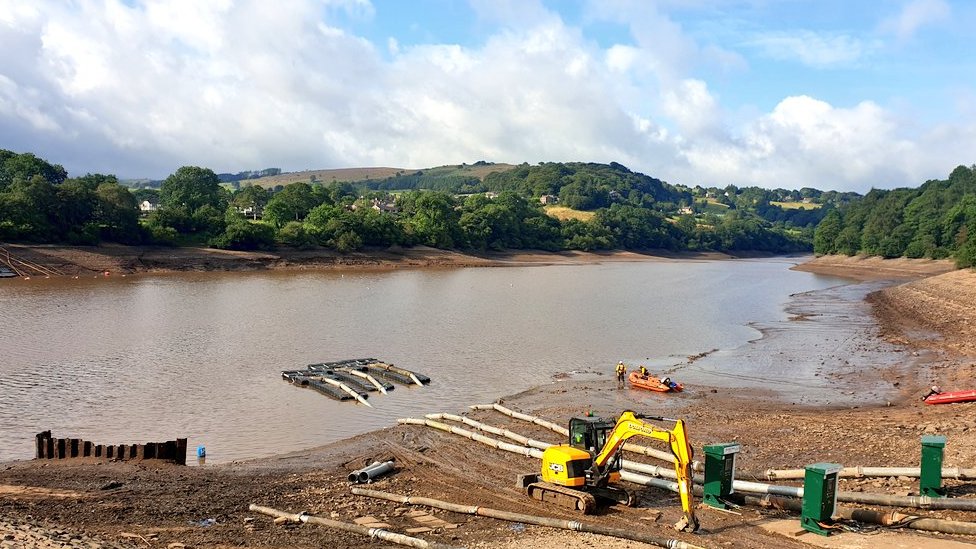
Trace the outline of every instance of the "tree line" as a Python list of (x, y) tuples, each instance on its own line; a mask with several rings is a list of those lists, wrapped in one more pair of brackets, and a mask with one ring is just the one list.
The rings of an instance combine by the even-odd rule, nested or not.
[[(63, 168), (32, 155), (0, 150), (0, 241), (86, 244), (113, 242), (128, 244), (204, 245), (232, 249), (267, 249), (279, 246), (302, 248), (322, 246), (345, 252), (371, 247), (423, 245), (474, 252), (511, 249), (572, 250), (645, 249), (792, 252), (809, 250), (813, 234), (773, 224), (742, 208), (723, 215), (675, 215), (674, 207), (691, 199), (690, 193), (619, 165), (546, 163), (538, 166), (521, 165), (509, 172), (495, 172), (476, 185), (471, 180), (457, 181), (460, 190), (487, 189), (493, 193), (458, 194), (452, 190), (409, 189), (392, 195), (385, 189), (375, 190), (369, 185), (334, 182), (326, 185), (298, 182), (270, 190), (252, 184), (229, 190), (211, 169), (184, 165), (164, 180), (158, 189), (127, 189), (112, 175), (92, 174), (70, 179)], [(538, 199), (539, 194), (553, 194), (576, 208), (593, 211), (592, 218), (560, 220), (548, 215)], [(137, 204), (147, 199), (159, 207), (141, 218)]]
[(916, 188), (902, 188), (891, 190), (872, 190), (861, 199), (829, 213), (817, 226), (814, 237), (814, 251), (818, 254), (874, 255), (889, 258), (901, 257), (942, 259), (953, 257), (959, 267), (976, 267), (976, 166), (959, 166), (944, 180), (931, 180)]

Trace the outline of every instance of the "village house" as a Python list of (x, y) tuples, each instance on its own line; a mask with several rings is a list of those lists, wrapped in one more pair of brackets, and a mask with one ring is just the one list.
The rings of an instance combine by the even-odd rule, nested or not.
[(159, 209), (159, 205), (149, 200), (143, 200), (139, 205), (139, 210), (142, 215), (146, 215)]
[(554, 195), (549, 194), (545, 194), (540, 197), (541, 204), (545, 205), (558, 204), (558, 197)]

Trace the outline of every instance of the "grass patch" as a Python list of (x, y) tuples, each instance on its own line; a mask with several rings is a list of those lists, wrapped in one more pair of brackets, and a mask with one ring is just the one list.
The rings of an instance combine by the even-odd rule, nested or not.
[(770, 204), (777, 206), (784, 209), (808, 209), (812, 210), (814, 209), (818, 209), (822, 206), (821, 204), (798, 202), (785, 202), (771, 201)]
[(545, 206), (545, 212), (550, 216), (563, 221), (574, 219), (586, 222), (591, 220), (595, 216), (595, 212), (576, 210), (568, 207), (551, 205), (553, 206)]

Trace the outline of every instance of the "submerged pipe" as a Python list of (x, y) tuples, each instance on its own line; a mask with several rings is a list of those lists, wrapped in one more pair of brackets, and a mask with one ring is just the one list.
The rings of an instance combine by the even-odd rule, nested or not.
[(365, 372), (363, 372), (354, 368), (344, 368), (342, 371), (349, 374), (366, 380), (379, 390), (383, 394), (388, 394), (388, 392), (384, 385), (372, 376)]
[(413, 371), (397, 367), (393, 365), (380, 362), (375, 362), (370, 365), (403, 375), (408, 376), (416, 385), (423, 386), (423, 384)]
[[(837, 501), (844, 502), (910, 508), (976, 511), (976, 499), (933, 498), (925, 496), (898, 496), (845, 491), (837, 493)], [(428, 419), (418, 419), (404, 418), (397, 421), (401, 424), (425, 425), (481, 442), (495, 448), (541, 459), (542, 450), (500, 442), (476, 433)], [(627, 461), (625, 469), (621, 471), (622, 478), (631, 482), (677, 491), (677, 484), (648, 477), (632, 471), (646, 467), (643, 472), (664, 477), (669, 475), (662, 469), (655, 470), (654, 466)], [(733, 480), (732, 489), (738, 492), (754, 493), (797, 498), (803, 498), (803, 487), (783, 486), (740, 480)], [(696, 484), (702, 484), (702, 477), (696, 475), (693, 479)]]
[[(845, 478), (876, 477), (894, 477), (898, 476), (913, 477), (920, 477), (920, 467), (870, 467), (857, 466), (842, 468), (838, 476)], [(805, 478), (805, 469), (768, 469), (763, 473), (768, 480), (800, 480)], [(952, 468), (942, 468), (942, 478), (965, 480), (976, 479), (976, 469)]]
[(317, 378), (324, 382), (337, 387), (354, 397), (359, 402), (369, 407), (373, 407), (365, 399), (366, 397), (353, 389), (346, 384), (325, 376), (321, 376)]
[(457, 549), (456, 547), (435, 542), (431, 542), (421, 539), (407, 536), (378, 528), (374, 528), (308, 515), (304, 513), (294, 514), (267, 507), (250, 504), (249, 510), (271, 516), (283, 518), (293, 522), (301, 522), (315, 524), (339, 530), (360, 534), (369, 538), (374, 538), (396, 544), (423, 549)]
[(354, 487), (351, 490), (353, 494), (411, 505), (421, 505), (458, 513), (481, 516), (514, 522), (598, 534), (641, 542), (671, 549), (704, 549), (680, 540), (647, 534), (637, 529), (622, 529), (577, 521), (573, 521), (516, 513), (478, 506), (462, 505), (429, 498), (406, 496), (390, 493)]

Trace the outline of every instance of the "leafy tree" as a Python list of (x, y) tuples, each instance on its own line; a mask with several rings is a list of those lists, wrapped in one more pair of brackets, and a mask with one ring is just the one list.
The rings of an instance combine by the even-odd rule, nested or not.
[(160, 198), (162, 207), (170, 209), (184, 207), (192, 213), (205, 206), (210, 206), (215, 209), (222, 212), (226, 206), (218, 177), (212, 170), (193, 166), (183, 166), (164, 180), (160, 190)]
[(460, 216), (456, 209), (457, 205), (453, 196), (447, 193), (435, 191), (415, 191), (400, 195), (398, 199), (399, 206), (405, 217), (404, 228), (406, 235), (414, 242), (437, 248), (453, 248), (460, 239), (458, 223)]
[(253, 218), (256, 219), (258, 210), (264, 208), (270, 199), (270, 195), (266, 189), (258, 185), (249, 185), (234, 194), (231, 201), (233, 205), (241, 209), (251, 208), (253, 213)]
[(274, 226), (279, 227), (290, 221), (302, 221), (314, 207), (321, 203), (313, 192), (312, 186), (303, 182), (290, 184), (275, 194), (268, 202), (264, 212), (264, 218)]
[(814, 235), (814, 252), (818, 255), (832, 254), (837, 252), (836, 240), (842, 229), (843, 225), (843, 221), (840, 214), (833, 209), (816, 228)]

